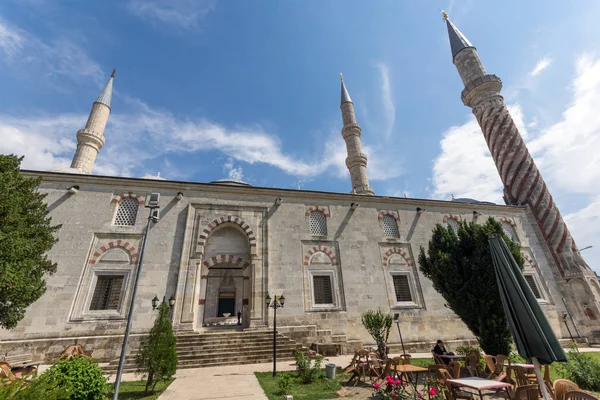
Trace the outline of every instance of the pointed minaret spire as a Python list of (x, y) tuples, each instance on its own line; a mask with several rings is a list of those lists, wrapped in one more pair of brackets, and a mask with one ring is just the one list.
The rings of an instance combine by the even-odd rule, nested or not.
[(352, 101), (349, 94), (347, 90), (344, 81), (343, 76), (340, 72), (341, 86), (341, 104), (345, 104), (343, 103), (348, 102), (352, 103)]
[(77, 140), (78, 142), (76, 152), (72, 161), (70, 172), (75, 172), (87, 174), (91, 174), (94, 163), (98, 153), (105, 143), (105, 139), (103, 133), (109, 117), (111, 109), (113, 82), (116, 71), (114, 68), (108, 82), (92, 106), (85, 128), (77, 131)]
[(442, 16), (445, 21), (447, 26), (450, 43), (452, 55), (453, 59), (462, 50), (466, 48), (475, 48), (470, 42), (458, 29), (449, 19), (448, 14), (442, 10)]
[(374, 193), (369, 184), (367, 173), (367, 157), (362, 151), (361, 140), (360, 142), (361, 128), (357, 123), (354, 110), (354, 106), (345, 85), (342, 74), (340, 74), (341, 82), (341, 107), (343, 122), (342, 135), (345, 141), (348, 155), (346, 159), (346, 164), (351, 176), (352, 194), (373, 195)]
[(113, 81), (116, 73), (116, 69), (113, 69), (113, 71), (106, 85), (96, 100), (97, 103), (100, 103), (105, 105), (109, 107), (110, 108), (111, 106), (113, 86)]

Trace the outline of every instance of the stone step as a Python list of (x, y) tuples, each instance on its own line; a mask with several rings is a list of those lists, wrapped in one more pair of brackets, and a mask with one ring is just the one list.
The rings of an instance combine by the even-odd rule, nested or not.
[[(273, 344), (273, 340), (272, 338), (268, 340), (253, 341), (225, 342), (208, 343), (202, 342), (197, 343), (195, 342), (183, 342), (185, 343), (177, 342), (176, 345), (177, 349), (184, 349), (192, 347), (200, 349), (202, 348), (207, 349), (221, 349), (231, 347), (241, 348), (245, 348), (257, 346), (268, 346)], [(288, 345), (292, 345), (296, 343), (286, 338), (277, 338), (277, 344)]]
[[(267, 345), (259, 346), (249, 346), (243, 349), (242, 350), (236, 347), (232, 348), (231, 347), (206, 349), (200, 348), (191, 348), (177, 349), (177, 354), (183, 355), (188, 354), (196, 354), (200, 355), (211, 354), (216, 354), (233, 353), (238, 354), (241, 352), (263, 351), (268, 350), (272, 350), (273, 348), (272, 343)], [(277, 349), (280, 350), (292, 351), (296, 348), (294, 344), (285, 344), (277, 343)]]

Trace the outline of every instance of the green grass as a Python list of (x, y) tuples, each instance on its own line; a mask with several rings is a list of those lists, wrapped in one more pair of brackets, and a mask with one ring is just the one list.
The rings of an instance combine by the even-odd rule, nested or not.
[[(126, 400), (134, 399), (139, 400), (156, 400), (163, 391), (172, 383), (174, 379), (158, 382), (153, 393), (144, 397), (144, 392), (146, 380), (121, 382), (119, 390), (119, 399)], [(106, 398), (112, 398), (114, 388), (114, 384), (109, 384), (109, 396)]]
[[(293, 383), (289, 394), (293, 395), (294, 399), (305, 400), (314, 400), (333, 399), (339, 397), (337, 393), (342, 387), (341, 382), (350, 379), (348, 375), (341, 373), (337, 368), (335, 380), (323, 379), (318, 380), (311, 384), (303, 384), (296, 376), (296, 372), (279, 372), (277, 376), (288, 375), (293, 376)], [(264, 392), (270, 400), (280, 400), (282, 397), (277, 384), (278, 378), (273, 378), (271, 372), (256, 372), (255, 374)]]

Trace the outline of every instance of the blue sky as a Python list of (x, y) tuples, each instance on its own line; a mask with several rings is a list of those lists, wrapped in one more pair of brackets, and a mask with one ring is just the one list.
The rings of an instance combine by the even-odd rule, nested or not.
[(384, 0), (372, 1), (342, 0), (314, 1), (107, 0), (102, 2), (43, 0), (4, 0), (0, 7), (0, 152), (25, 154), (25, 168), (45, 170), (69, 165), (74, 149), (76, 131), (83, 127), (91, 105), (115, 66), (117, 70), (112, 112), (105, 134), (107, 143), (98, 156), (95, 174), (134, 176), (157, 175), (176, 180), (210, 181), (231, 176), (261, 186), (348, 192), (351, 184), (344, 164), (345, 148), (340, 134), (339, 75), (342, 71), (355, 106), (369, 163), (368, 174), (377, 195), (445, 199), (464, 196), (501, 203), (501, 184), (482, 136), (469, 111), (459, 100), (463, 86), (453, 65), (440, 9), (448, 11), (452, 20), (478, 49), (487, 70), (500, 76), (505, 84), (503, 93), (537, 163), (579, 246), (595, 246), (583, 253), (593, 269), (600, 270), (600, 161), (596, 149), (600, 147), (600, 114), (595, 110), (600, 103), (599, 2), (519, 1), (490, 2), (435, 0), (417, 2)]

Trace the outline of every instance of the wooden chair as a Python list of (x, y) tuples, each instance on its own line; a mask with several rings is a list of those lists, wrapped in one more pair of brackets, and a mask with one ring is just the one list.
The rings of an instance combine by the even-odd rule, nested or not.
[(345, 373), (353, 373), (347, 382), (349, 384), (352, 380), (356, 379), (355, 387), (362, 377), (364, 382), (365, 379), (366, 371), (369, 367), (369, 363), (368, 358), (369, 350), (361, 349), (356, 352), (349, 366), (345, 368)]
[(436, 378), (444, 384), (447, 391), (449, 391), (453, 400), (463, 399), (466, 400), (473, 400), (473, 394), (461, 390), (454, 387), (451, 383), (447, 382), (448, 379), (452, 379), (452, 377), (446, 368), (441, 368), (436, 371)]
[[(512, 382), (508, 382), (518, 386), (528, 386), (532, 384), (528, 377), (527, 370), (523, 367), (517, 366), (513, 366), (512, 365), (511, 370), (513, 373), (515, 379), (514, 383)], [(507, 380), (511, 380), (510, 377), (507, 376)], [(537, 383), (536, 381), (535, 385), (537, 388)]]
[(434, 360), (435, 364), (439, 364), (446, 365), (443, 359), (437, 354), (432, 351), (432, 353)]
[(384, 367), (383, 360), (380, 360), (378, 354), (374, 352), (370, 352), (368, 355), (369, 363), (369, 376), (372, 381), (373, 374), (375, 375), (377, 380), (385, 377), (386, 376), (381, 377), (384, 371)]
[(565, 379), (556, 379), (553, 385), (553, 389), (556, 400), (566, 400), (566, 397), (569, 391), (576, 391), (580, 390), (579, 386), (573, 382)]
[(522, 386), (518, 386), (515, 391), (513, 396), (513, 400), (539, 400), (538, 393), (538, 385), (524, 385)]
[(481, 367), (480, 360), (481, 356), (479, 352), (472, 352), (466, 356), (465, 361), (465, 366), (468, 372), (471, 376), (478, 377), (483, 377), (484, 375)]
[(86, 353), (82, 345), (78, 344), (72, 344), (68, 346), (64, 350), (59, 357), (59, 359), (70, 359), (76, 356), (89, 357), (91, 357), (91, 355)]
[[(484, 357), (487, 366), (490, 371), (488, 378), (494, 380), (499, 381), (504, 381), (510, 373), (511, 366), (510, 361), (507, 356), (501, 354), (496, 356), (486, 355)], [(508, 365), (505, 372), (505, 362), (508, 362)]]
[(495, 376), (496, 364), (496, 357), (491, 355), (484, 355), (484, 360), (486, 364), (486, 366), (490, 372), (489, 376), (488, 374), (488, 379), (491, 379), (491, 377)]
[(582, 391), (575, 390), (567, 393), (566, 398), (566, 400), (600, 400), (596, 397), (592, 395)]
[(448, 365), (447, 368), (450, 372), (454, 379), (456, 379), (460, 378), (460, 373), (461, 365), (459, 362), (455, 361), (451, 361)]
[(403, 364), (405, 365), (409, 365), (411, 364), (411, 360), (412, 356), (409, 354), (401, 354), (399, 357), (403, 359)]
[(9, 384), (16, 379), (15, 375), (13, 374), (9, 365), (7, 362), (2, 361), (1, 363), (0, 361), (0, 378), (1, 380), (5, 380), (7, 384)]

